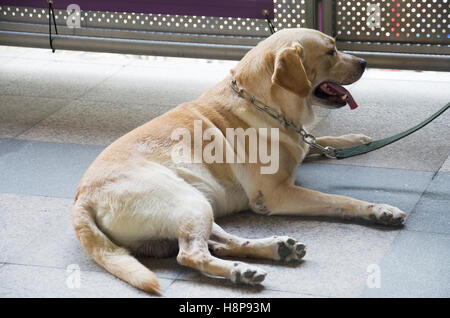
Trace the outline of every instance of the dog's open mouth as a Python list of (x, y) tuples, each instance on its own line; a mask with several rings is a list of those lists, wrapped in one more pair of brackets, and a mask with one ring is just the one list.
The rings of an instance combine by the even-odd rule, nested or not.
[(324, 100), (336, 107), (342, 107), (348, 104), (352, 110), (358, 107), (357, 103), (355, 101), (349, 91), (342, 86), (338, 84), (329, 82), (324, 82), (319, 85), (315, 88), (314, 95), (318, 98)]

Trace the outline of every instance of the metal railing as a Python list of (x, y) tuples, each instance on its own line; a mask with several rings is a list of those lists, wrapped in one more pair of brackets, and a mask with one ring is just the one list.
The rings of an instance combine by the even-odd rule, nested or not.
[[(269, 28), (266, 19), (240, 18), (174, 15), (91, 11), (71, 12), (55, 9), (55, 15), (58, 32), (53, 43), (56, 49), (86, 50), (138, 54), (225, 59), (239, 59), (260, 41), (270, 35)], [(48, 11), (42, 8), (19, 7), (0, 4), (0, 44), (39, 47), (49, 47), (48, 38)], [(312, 27), (311, 16), (309, 16), (311, 1), (305, 0), (292, 1), (280, 0), (274, 0), (274, 22), (278, 28), (307, 27)], [(78, 19), (79, 27), (68, 26), (73, 20)]]
[(351, 0), (323, 0), (316, 2), (316, 13), (322, 11), (322, 25), (316, 23), (317, 27), (336, 38), (338, 49), (352, 52), (368, 60), (368, 64), (374, 67), (385, 67), (450, 71), (450, 38), (449, 34), (450, 4), (448, 0), (379, 0), (373, 1)]
[[(277, 29), (301, 27), (315, 28), (336, 37), (338, 49), (351, 52), (368, 60), (368, 64), (373, 67), (405, 68), (450, 71), (450, 39), (449, 35), (450, 7), (449, 0), (298, 0), (274, 0), (274, 24)], [(195, 16), (94, 11), (80, 11), (54, 10), (58, 32), (53, 43), (56, 49), (87, 50), (123, 53), (223, 59), (239, 59), (260, 41), (271, 34), (265, 19)], [(21, 7), (2, 4), (0, 0), (0, 44), (48, 48), (48, 10), (41, 8)], [(72, 23), (78, 19), (79, 23), (78, 27)]]

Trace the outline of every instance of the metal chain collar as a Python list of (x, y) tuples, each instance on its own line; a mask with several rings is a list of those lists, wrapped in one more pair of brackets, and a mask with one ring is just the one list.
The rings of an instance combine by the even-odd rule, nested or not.
[(316, 138), (305, 130), (301, 126), (299, 127), (285, 117), (282, 113), (275, 109), (259, 101), (252, 95), (243, 89), (237, 86), (236, 80), (232, 80), (230, 84), (232, 88), (240, 97), (245, 99), (247, 97), (251, 104), (258, 110), (264, 112), (281, 123), (284, 127), (290, 127), (296, 131), (300, 135), (301, 135), (304, 142), (323, 153), (324, 155), (330, 158), (336, 158), (335, 153), (335, 148), (328, 146), (324, 147), (316, 142)]

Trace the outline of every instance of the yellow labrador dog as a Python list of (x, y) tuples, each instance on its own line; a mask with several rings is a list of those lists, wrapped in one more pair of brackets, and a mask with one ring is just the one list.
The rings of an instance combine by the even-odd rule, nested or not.
[[(334, 39), (318, 31), (307, 29), (287, 29), (278, 32), (260, 43), (243, 58), (225, 79), (199, 97), (196, 101), (185, 103), (139, 127), (120, 138), (104, 150), (87, 170), (78, 187), (73, 208), (73, 224), (77, 237), (86, 251), (109, 272), (139, 289), (156, 294), (160, 293), (157, 277), (134, 257), (141, 255), (159, 257), (177, 255), (178, 263), (198, 270), (206, 275), (227, 278), (236, 283), (259, 284), (264, 280), (267, 272), (246, 263), (223, 260), (216, 256), (232, 256), (261, 258), (284, 261), (299, 261), (306, 253), (305, 245), (290, 237), (278, 236), (261, 239), (245, 239), (227, 233), (213, 221), (217, 217), (248, 209), (267, 215), (290, 215), (329, 216), (372, 220), (386, 224), (398, 225), (404, 221), (406, 214), (393, 206), (366, 202), (344, 196), (326, 194), (293, 185), (297, 167), (311, 150), (295, 128), (285, 125), (279, 118), (294, 123), (294, 127), (302, 127), (313, 120), (313, 104), (336, 109), (347, 104), (353, 108), (357, 106), (350, 93), (340, 85), (356, 82), (364, 72), (366, 61), (337, 51)], [(185, 161), (174, 160), (174, 153), (180, 153), (180, 138), (174, 138), (174, 131), (177, 137), (205, 132), (210, 134), (203, 139), (214, 140), (216, 159), (243, 149), (243, 160), (237, 162), (202, 160)], [(226, 133), (232, 128), (247, 132), (252, 130), (262, 141), (255, 148), (277, 144), (272, 153), (277, 155), (275, 169), (263, 172), (268, 163), (258, 157), (256, 161), (247, 160), (256, 149), (230, 140)], [(370, 141), (369, 137), (357, 133), (338, 137), (316, 138), (321, 146), (346, 147)], [(210, 146), (188, 142), (187, 146), (194, 151), (205, 149)]]

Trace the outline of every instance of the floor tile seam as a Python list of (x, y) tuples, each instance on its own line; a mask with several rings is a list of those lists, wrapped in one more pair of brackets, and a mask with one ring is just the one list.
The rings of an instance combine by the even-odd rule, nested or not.
[[(279, 292), (296, 294), (301, 295), (306, 295), (322, 297), (335, 297), (337, 296), (321, 294), (308, 292), (309, 291), (301, 291), (285, 290), (269, 287), (264, 287), (265, 290)], [(198, 280), (194, 278), (182, 277), (177, 277), (175, 282), (194, 282)], [(236, 288), (240, 287), (236, 284)]]

